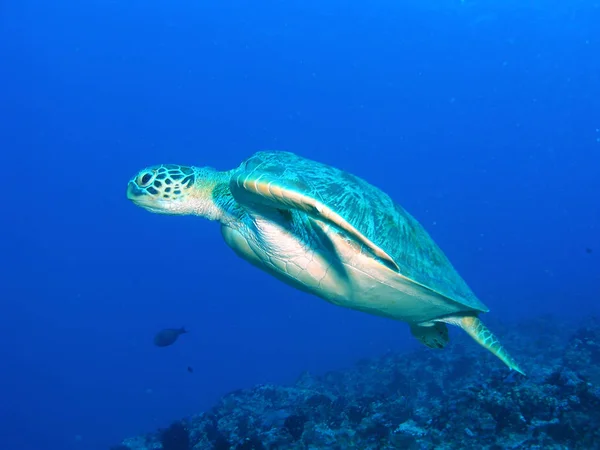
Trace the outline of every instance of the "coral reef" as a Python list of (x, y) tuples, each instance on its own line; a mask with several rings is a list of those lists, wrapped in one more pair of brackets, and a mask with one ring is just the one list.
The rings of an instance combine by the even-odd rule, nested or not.
[[(600, 449), (600, 320), (588, 318), (584, 323), (570, 324), (548, 316), (509, 327), (500, 323), (492, 324), (503, 342), (523, 365), (528, 374), (524, 377), (509, 371), (494, 357), (460, 333), (456, 333), (451, 344), (444, 350), (431, 350), (424, 347), (407, 354), (387, 354), (373, 359), (360, 361), (351, 369), (314, 376), (305, 372), (292, 386), (261, 385), (225, 395), (211, 410), (172, 425), (180, 436), (184, 429), (189, 449), (223, 450), (344, 449), (413, 449), (417, 450), (476, 449)], [(123, 440), (122, 447), (132, 450), (187, 449), (166, 444), (165, 431)]]

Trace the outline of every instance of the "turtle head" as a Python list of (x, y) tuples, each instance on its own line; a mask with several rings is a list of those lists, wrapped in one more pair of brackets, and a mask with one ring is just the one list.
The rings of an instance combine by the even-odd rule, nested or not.
[(137, 173), (128, 183), (127, 196), (133, 203), (154, 213), (173, 215), (198, 215), (217, 221), (221, 215), (220, 209), (216, 204), (214, 198), (215, 187), (223, 180), (223, 174), (211, 168), (202, 168), (190, 166), (172, 165), (164, 165), (150, 166)]

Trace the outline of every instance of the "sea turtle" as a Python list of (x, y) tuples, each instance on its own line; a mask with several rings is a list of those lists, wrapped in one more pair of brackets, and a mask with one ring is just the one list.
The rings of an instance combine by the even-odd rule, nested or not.
[(430, 348), (443, 348), (449, 341), (447, 324), (457, 325), (499, 358), (511, 369), (524, 374), (515, 361), (477, 316), (489, 310), (475, 295), (419, 222), (386, 194), (361, 178), (331, 166), (284, 151), (262, 151), (256, 153), (230, 171), (168, 164), (144, 168), (128, 182), (127, 197), (136, 204), (152, 212), (173, 215), (195, 215), (219, 221), (223, 238), (237, 255), (293, 287), (315, 295), (336, 305), (407, 322), (414, 337)]

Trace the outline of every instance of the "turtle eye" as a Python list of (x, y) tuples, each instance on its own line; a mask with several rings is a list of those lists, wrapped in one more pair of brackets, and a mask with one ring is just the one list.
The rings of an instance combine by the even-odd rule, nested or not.
[(146, 187), (150, 184), (153, 179), (153, 173), (148, 171), (145, 171), (140, 174), (137, 179), (137, 182), (140, 187)]

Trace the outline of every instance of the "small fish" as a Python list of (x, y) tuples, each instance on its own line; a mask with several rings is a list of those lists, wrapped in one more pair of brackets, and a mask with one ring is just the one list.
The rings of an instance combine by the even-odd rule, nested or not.
[(154, 338), (154, 344), (159, 347), (163, 347), (172, 345), (178, 339), (179, 335), (183, 334), (188, 332), (183, 327), (179, 329), (164, 329), (157, 333)]
[(589, 248), (584, 249), (586, 250), (586, 253), (590, 254), (592, 253), (592, 249), (588, 247)]
[(189, 373), (193, 373), (193, 368), (189, 366), (188, 365), (187, 370)]

